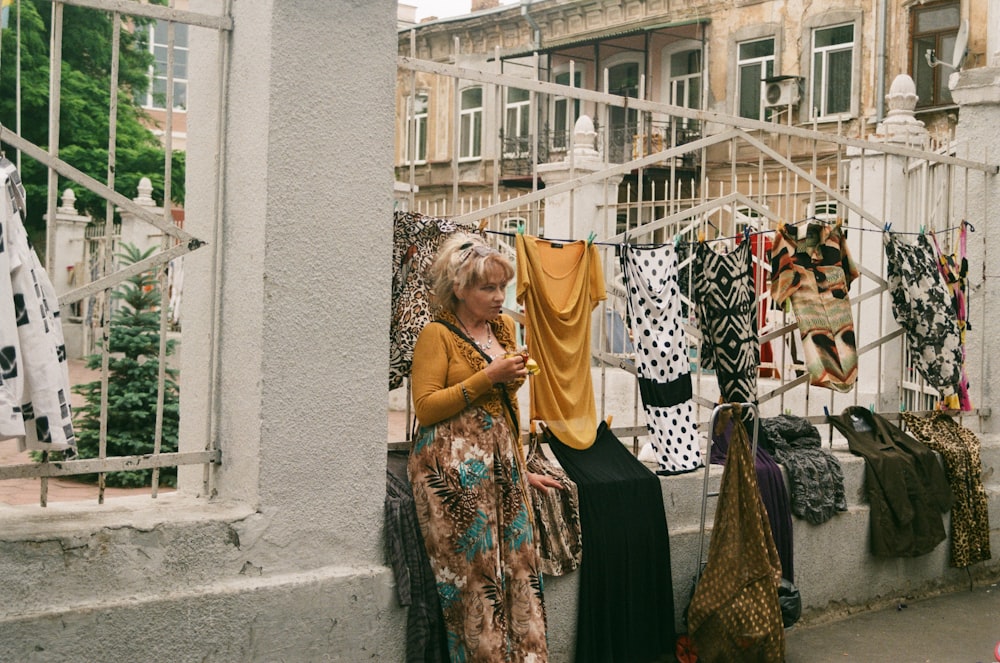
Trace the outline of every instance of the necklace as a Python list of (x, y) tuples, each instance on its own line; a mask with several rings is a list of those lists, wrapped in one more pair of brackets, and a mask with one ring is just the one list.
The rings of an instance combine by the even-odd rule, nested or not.
[(494, 338), (491, 332), (490, 326), (487, 322), (485, 325), (486, 329), (486, 342), (481, 342), (476, 339), (466, 326), (462, 320), (457, 315), (455, 316), (466, 333), (476, 344), (479, 347), (483, 350), (487, 350), (491, 348)]

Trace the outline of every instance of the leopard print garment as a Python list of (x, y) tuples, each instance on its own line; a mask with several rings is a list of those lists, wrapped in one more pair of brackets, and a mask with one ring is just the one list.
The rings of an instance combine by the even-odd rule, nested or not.
[(419, 333), (432, 318), (429, 300), (429, 285), (427, 281), (427, 273), (443, 240), (451, 233), (458, 231), (481, 234), (477, 228), (454, 223), (448, 220), (424, 216), (418, 213), (396, 211), (393, 220), (393, 269), (390, 332), (390, 362), (389, 389), (399, 388), (410, 372), (414, 346)]
[(980, 455), (980, 443), (974, 432), (958, 424), (949, 415), (938, 413), (928, 417), (923, 417), (911, 412), (905, 412), (902, 416), (910, 435), (941, 454), (954, 499), (951, 512), (951, 567), (962, 568), (991, 559), (988, 499), (982, 480), (982, 465)]

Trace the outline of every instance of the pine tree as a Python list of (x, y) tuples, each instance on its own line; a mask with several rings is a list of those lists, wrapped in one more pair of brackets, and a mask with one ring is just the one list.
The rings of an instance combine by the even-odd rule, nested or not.
[[(138, 455), (153, 453), (157, 403), (158, 361), (160, 338), (160, 314), (161, 292), (154, 272), (144, 272), (124, 281), (111, 295), (120, 304), (112, 317), (109, 341), (107, 440), (106, 452), (108, 456)], [(73, 386), (73, 390), (85, 398), (86, 404), (74, 412), (79, 458), (98, 457), (101, 402), (101, 381)], [(165, 371), (161, 452), (177, 451), (179, 405), (178, 370), (168, 367)], [(150, 484), (152, 469), (107, 473), (106, 486), (137, 487)], [(155, 246), (144, 252), (127, 243), (117, 256), (123, 265), (133, 264), (148, 257), (155, 251)], [(176, 467), (160, 470), (160, 485), (176, 486)], [(87, 368), (100, 370), (102, 354), (87, 356)], [(166, 344), (166, 357), (174, 353), (177, 341), (170, 338)]]

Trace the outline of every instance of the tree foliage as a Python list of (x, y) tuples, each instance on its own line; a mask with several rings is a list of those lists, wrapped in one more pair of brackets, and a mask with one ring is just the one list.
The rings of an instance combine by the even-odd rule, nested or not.
[[(99, 181), (107, 182), (113, 23), (110, 14), (83, 7), (64, 5), (60, 96), (59, 157)], [(47, 150), (49, 139), (49, 38), (52, 12), (50, 0), (20, 0), (20, 21), (14, 15), (18, 5), (11, 6), (9, 27), (3, 30), (0, 46), (0, 122), (10, 130), (19, 130), (23, 138)], [(165, 151), (150, 127), (151, 119), (134, 99), (147, 91), (153, 58), (148, 48), (148, 21), (136, 20), (121, 30), (116, 137), (115, 189), (123, 195), (134, 198), (141, 177), (150, 177), (156, 202), (162, 205)], [(47, 168), (42, 164), (26, 157), (22, 162), (21, 177), (26, 190), (28, 215), (25, 225), (36, 247), (43, 245), (47, 199)], [(103, 222), (107, 203), (100, 197), (60, 177), (59, 192), (72, 185), (77, 196), (78, 210)], [(172, 156), (172, 197), (176, 203), (184, 200), (184, 154), (176, 151)], [(21, 124), (17, 124), (16, 79), (18, 48), (16, 29), (20, 23)], [(165, 4), (165, 0), (152, 0), (157, 4)]]
[[(153, 452), (157, 402), (159, 361), (161, 292), (154, 272), (144, 272), (121, 284), (111, 297), (120, 304), (112, 317), (109, 341), (109, 367), (106, 450), (108, 456), (149, 454)], [(101, 381), (96, 380), (89, 383), (75, 386), (73, 391), (85, 397), (86, 404), (74, 412), (78, 455), (82, 458), (98, 457), (101, 407)], [(177, 451), (179, 405), (178, 370), (167, 367), (165, 371), (161, 452)], [(149, 485), (152, 470), (109, 472), (105, 480), (108, 486), (133, 487)], [(126, 266), (147, 258), (155, 251), (155, 247), (143, 252), (131, 245), (124, 245), (117, 258)], [(176, 486), (176, 467), (161, 469), (160, 485)], [(87, 356), (87, 367), (94, 370), (101, 369), (102, 354)], [(176, 348), (176, 340), (166, 342), (166, 356), (171, 356)]]

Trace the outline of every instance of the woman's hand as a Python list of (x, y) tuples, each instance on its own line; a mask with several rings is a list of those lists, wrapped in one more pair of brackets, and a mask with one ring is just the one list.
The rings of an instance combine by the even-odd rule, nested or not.
[(485, 370), (486, 374), (491, 380), (495, 384), (507, 383), (527, 376), (527, 371), (525, 367), (525, 358), (521, 353), (508, 356), (503, 356), (495, 358), (488, 364)]
[(526, 476), (528, 484), (543, 493), (547, 493), (549, 488), (553, 488), (559, 490), (563, 489), (563, 485), (557, 480), (549, 475), (527, 472)]

